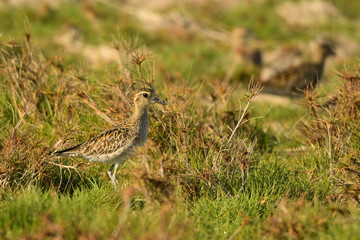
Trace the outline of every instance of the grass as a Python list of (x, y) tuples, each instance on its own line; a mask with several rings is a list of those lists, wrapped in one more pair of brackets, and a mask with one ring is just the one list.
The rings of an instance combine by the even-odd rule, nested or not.
[[(328, 69), (320, 88), (313, 92), (306, 92), (303, 98), (280, 100), (288, 103), (279, 105), (260, 97), (256, 88), (246, 89), (255, 68), (244, 63), (229, 81), (224, 81), (232, 61), (230, 43), (206, 38), (200, 34), (162, 29), (148, 31), (134, 14), (123, 12), (119, 6), (106, 1), (97, 2), (87, 1), (74, 3), (60, 2), (58, 6), (43, 4), (36, 6), (11, 6), (6, 3), (0, 13), (2, 28), (0, 34), (0, 175), (0, 235), (2, 239), (271, 239), (355, 239), (359, 234), (360, 213), (359, 208), (359, 115), (358, 52), (342, 62), (333, 62), (332, 67), (340, 76)], [(150, 111), (151, 120), (148, 142), (136, 157), (124, 165), (118, 172), (119, 187), (115, 192), (106, 173), (108, 166), (72, 158), (58, 159), (51, 155), (54, 149), (85, 141), (127, 117), (131, 108), (132, 89), (128, 86), (139, 78), (125, 51), (123, 37), (126, 43), (139, 42), (134, 48), (140, 55), (150, 53), (151, 58), (142, 65), (146, 76), (154, 79), (154, 85), (159, 96), (166, 99), (169, 104), (165, 107), (153, 106)], [(350, 33), (356, 26), (358, 3), (352, 2), (351, 12), (338, 1), (330, 0), (349, 21), (346, 26), (331, 23), (306, 29), (287, 26), (275, 11), (282, 0), (262, 3), (236, 4), (232, 7), (220, 6), (213, 2), (199, 4), (197, 9), (189, 5), (169, 6), (159, 11), (163, 16), (175, 10), (188, 18), (227, 32), (238, 26), (248, 27), (260, 38), (266, 51), (278, 45), (301, 42), (305, 43), (317, 36), (316, 32), (345, 35), (358, 42), (359, 36)], [(94, 63), (84, 53), (84, 49), (95, 45), (94, 52), (102, 46), (116, 46), (117, 61), (100, 60)], [(74, 29), (77, 35), (64, 44), (59, 39)], [(78, 39), (81, 43), (79, 48), (74, 48)]]

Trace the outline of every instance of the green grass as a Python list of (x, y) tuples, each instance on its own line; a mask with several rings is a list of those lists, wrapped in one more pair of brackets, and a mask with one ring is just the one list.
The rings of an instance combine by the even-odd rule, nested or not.
[[(314, 102), (307, 105), (301, 104), (304, 98), (285, 100), (289, 103), (278, 105), (268, 100), (251, 100), (247, 122), (240, 127), (228, 143), (231, 134), (245, 108), (248, 81), (256, 69), (246, 63), (239, 67), (230, 82), (223, 81), (232, 62), (230, 43), (211, 40), (203, 36), (167, 31), (146, 30), (134, 16), (104, 2), (61, 3), (57, 6), (42, 4), (38, 6), (5, 6), (0, 12), (1, 31), (0, 108), (0, 239), (11, 239), (204, 239), (355, 239), (360, 234), (359, 187), (359, 123), (358, 119), (360, 98), (357, 85), (346, 88), (339, 108), (335, 110), (323, 110)], [(94, 65), (80, 50), (90, 46), (118, 44), (124, 36), (128, 42), (138, 39), (151, 54), (152, 65), (145, 65), (146, 75), (154, 74), (154, 84), (158, 95), (167, 100), (168, 107), (152, 106), (149, 139), (148, 143), (133, 160), (127, 162), (118, 172), (119, 187), (115, 192), (106, 174), (108, 166), (79, 159), (58, 159), (50, 155), (55, 144), (61, 140), (70, 145), (85, 141), (112, 126), (99, 112), (117, 123), (129, 115), (131, 94), (123, 93), (130, 80), (122, 77), (133, 69), (123, 57), (121, 63), (101, 61)], [(247, 27), (259, 38), (265, 51), (283, 44), (308, 42), (317, 37), (317, 32), (333, 35), (344, 35), (358, 42), (360, 36), (352, 33), (359, 19), (356, 14), (360, 4), (351, 0), (346, 6), (340, 1), (330, 0), (349, 21), (346, 26), (335, 21), (308, 29), (287, 26), (276, 13), (276, 7), (284, 1), (275, 0), (262, 3), (236, 4), (229, 8), (210, 2), (197, 5), (180, 4), (159, 10), (164, 15), (175, 11), (193, 20), (226, 32), (238, 27)], [(319, 91), (325, 100), (329, 97), (326, 92), (339, 92), (344, 83), (331, 70), (343, 71), (343, 62), (335, 62), (332, 69), (327, 71)], [(63, 46), (56, 41), (72, 28), (78, 32), (82, 46), (79, 50), (72, 50), (75, 40)], [(345, 62), (356, 76), (358, 62), (354, 57), (360, 53), (355, 51)], [(29, 33), (30, 41), (26, 40), (25, 33)]]

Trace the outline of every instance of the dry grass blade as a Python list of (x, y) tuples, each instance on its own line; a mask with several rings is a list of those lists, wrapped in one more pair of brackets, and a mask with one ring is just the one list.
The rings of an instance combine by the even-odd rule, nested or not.
[[(124, 52), (128, 63), (135, 65), (137, 70), (138, 78), (143, 85), (143, 89), (146, 86), (152, 89), (151, 80), (146, 80), (146, 78), (144, 75), (143, 71), (142, 66), (144, 62), (151, 59), (151, 53), (147, 53), (145, 49), (142, 49), (138, 47), (137, 48), (138, 42), (137, 38), (134, 42), (132, 42), (123, 38), (122, 40), (116, 43), (115, 44), (115, 48), (120, 52)], [(128, 74), (129, 78), (132, 74)]]
[(86, 93), (81, 93), (83, 94), (79, 94), (79, 95), (87, 105), (91, 108), (101, 117), (106, 121), (113, 125), (115, 124), (109, 117), (98, 108), (94, 102)]
[(248, 85), (248, 91), (246, 97), (246, 101), (247, 101), (245, 106), (234, 129), (231, 130), (231, 134), (227, 142), (229, 144), (235, 133), (240, 126), (246, 122), (247, 121), (244, 121), (245, 116), (248, 114), (250, 105), (253, 99), (260, 93), (263, 88), (262, 88), (260, 83), (254, 81), (254, 77), (252, 76)]

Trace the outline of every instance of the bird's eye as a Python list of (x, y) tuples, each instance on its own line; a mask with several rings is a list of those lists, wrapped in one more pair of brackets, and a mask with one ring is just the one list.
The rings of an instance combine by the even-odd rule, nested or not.
[(143, 97), (148, 98), (149, 95), (147, 93), (143, 93)]

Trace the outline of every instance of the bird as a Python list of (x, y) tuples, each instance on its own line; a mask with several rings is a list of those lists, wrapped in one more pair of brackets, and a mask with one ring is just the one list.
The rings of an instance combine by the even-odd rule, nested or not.
[(312, 57), (312, 61), (303, 63), (297, 66), (293, 66), (286, 69), (277, 73), (266, 81), (260, 80), (264, 87), (264, 91), (262, 92), (290, 96), (294, 96), (294, 93), (299, 93), (307, 89), (315, 88), (318, 83), (321, 79), (323, 74), (325, 62), (329, 56), (336, 55), (332, 45), (329, 42), (323, 41), (322, 42), (318, 42), (315, 49)]
[(270, 79), (276, 74), (289, 68), (292, 66), (299, 65), (303, 62), (301, 58), (303, 51), (299, 45), (293, 45), (289, 44), (291, 45), (279, 46), (271, 51), (264, 52), (263, 55), (264, 64), (261, 66), (260, 77), (264, 82)]
[(117, 184), (116, 177), (117, 171), (119, 166), (135, 155), (138, 148), (144, 145), (147, 140), (148, 136), (149, 123), (148, 108), (151, 104), (156, 103), (163, 105), (167, 105), (167, 103), (159, 98), (151, 85), (148, 83), (135, 94), (134, 101), (134, 110), (132, 115), (126, 120), (114, 127), (101, 133), (87, 141), (66, 149), (54, 152), (54, 155), (60, 157), (67, 157), (82, 158), (92, 162), (98, 162), (107, 164), (111, 164), (110, 169), (106, 172), (113, 184), (115, 191)]

